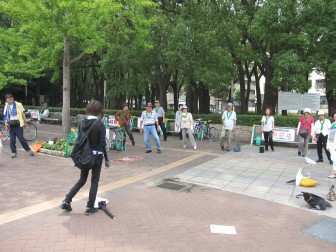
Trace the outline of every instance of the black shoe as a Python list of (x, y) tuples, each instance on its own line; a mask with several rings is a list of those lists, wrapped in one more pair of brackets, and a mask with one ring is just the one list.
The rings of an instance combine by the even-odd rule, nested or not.
[(84, 214), (88, 216), (89, 215), (96, 213), (98, 210), (97, 208), (91, 207), (87, 207)]
[(145, 154), (146, 153), (151, 153), (153, 151), (151, 150), (146, 150)]
[(298, 152), (298, 156), (301, 156), (301, 152), (299, 150)]
[(302, 157), (305, 157), (305, 154), (302, 154)]
[(222, 151), (224, 151), (224, 146), (221, 146)]
[(323, 162), (323, 159), (319, 159), (317, 160), (315, 161), (317, 162)]
[(133, 140), (132, 145), (135, 146), (135, 142)]
[(157, 151), (157, 154), (161, 154), (161, 150), (159, 148)]
[(333, 161), (331, 160), (329, 160), (330, 165), (333, 165)]
[(60, 208), (68, 212), (72, 211), (71, 203), (69, 203), (65, 201), (63, 201), (59, 206)]
[(167, 139), (167, 137), (165, 137), (164, 140), (165, 142)]
[(274, 148), (272, 146), (271, 148), (272, 152), (274, 152)]

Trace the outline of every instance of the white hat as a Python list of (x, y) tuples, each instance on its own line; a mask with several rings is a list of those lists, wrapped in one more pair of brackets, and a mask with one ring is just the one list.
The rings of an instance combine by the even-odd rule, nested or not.
[(227, 105), (227, 107), (232, 107), (233, 105), (230, 101)]
[(324, 111), (319, 111), (318, 114), (318, 116), (323, 115), (324, 117), (325, 113)]
[(311, 109), (307, 108), (305, 108), (304, 111), (305, 114), (306, 112), (310, 114), (311, 114)]
[(187, 105), (183, 105), (182, 108), (183, 109), (188, 109)]

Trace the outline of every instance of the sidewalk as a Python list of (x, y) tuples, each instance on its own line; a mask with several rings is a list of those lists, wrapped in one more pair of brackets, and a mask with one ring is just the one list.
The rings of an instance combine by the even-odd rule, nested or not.
[[(73, 211), (67, 214), (57, 207), (70, 188), (78, 178), (79, 170), (73, 167), (71, 160), (38, 154), (35, 158), (27, 156), (23, 151), (19, 151), (18, 158), (11, 160), (9, 156), (8, 143), (5, 143), (1, 156), (0, 172), (4, 182), (0, 185), (0, 198), (3, 203), (0, 207), (0, 251), (248, 251), (333, 251), (335, 247), (333, 241), (317, 238), (307, 234), (307, 228), (313, 227), (320, 221), (334, 221), (336, 205), (327, 211), (309, 210), (303, 199), (296, 199), (295, 195), (302, 190), (312, 192), (322, 196), (326, 194), (333, 180), (327, 178), (332, 168), (329, 164), (307, 165), (302, 157), (296, 156), (296, 148), (276, 147), (275, 152), (259, 153), (256, 146), (242, 146), (242, 153), (222, 152), (217, 144), (211, 144), (207, 141), (198, 142), (198, 150), (181, 148), (181, 143), (175, 135), (162, 144), (162, 154), (146, 154), (141, 134), (135, 133), (136, 146), (127, 145), (127, 152), (109, 152), (111, 160), (126, 157), (138, 157), (137, 161), (126, 163), (117, 163), (113, 160), (110, 170), (102, 169), (101, 179), (98, 196), (109, 200), (108, 208), (116, 217), (117, 221), (110, 220), (102, 211), (88, 217), (83, 215), (88, 194), (89, 185), (84, 186), (73, 202)], [(300, 167), (311, 174), (312, 178), (318, 180), (321, 184), (313, 188), (304, 188), (287, 185), (286, 181), (294, 179), (297, 171)], [(236, 227), (237, 235), (213, 234), (209, 231), (212, 224)], [(40, 130), (48, 134), (60, 130), (55, 126), (42, 126)], [(316, 160), (316, 150), (312, 149), (307, 155)], [(172, 185), (172, 189), (165, 189), (163, 185)], [(173, 190), (179, 186), (184, 187), (179, 190)]]

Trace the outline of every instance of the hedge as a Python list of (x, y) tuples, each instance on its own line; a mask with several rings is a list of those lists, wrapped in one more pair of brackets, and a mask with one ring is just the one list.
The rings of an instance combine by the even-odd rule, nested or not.
[[(276, 115), (275, 118), (275, 125), (279, 127), (297, 127), (298, 123), (299, 117), (298, 115), (290, 115), (286, 116)], [(250, 114), (245, 115), (237, 114), (237, 125), (250, 126), (256, 125), (260, 125), (261, 121), (262, 115)], [(213, 124), (221, 124), (222, 122), (221, 118), (222, 114), (210, 113), (212, 114), (193, 114), (193, 120), (201, 118), (203, 120), (211, 120)], [(87, 109), (81, 108), (71, 108), (70, 111), (71, 116), (75, 116), (79, 114), (85, 114)], [(108, 115), (115, 115), (118, 110), (114, 110), (104, 109), (104, 113)], [(143, 110), (141, 111), (130, 110), (132, 116), (140, 117)], [(175, 119), (175, 113), (169, 110), (166, 114), (166, 118)], [(49, 107), (50, 112), (61, 112), (63, 108), (57, 107)], [(30, 106), (25, 108), (42, 110), (42, 107)], [(315, 121), (318, 120), (318, 116), (314, 116)], [(330, 119), (332, 118), (327, 118)]]

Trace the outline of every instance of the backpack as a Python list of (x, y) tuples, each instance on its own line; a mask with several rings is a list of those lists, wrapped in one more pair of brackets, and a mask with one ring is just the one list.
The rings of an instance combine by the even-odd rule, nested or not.
[(96, 156), (97, 155), (93, 154), (93, 150), (90, 145), (88, 137), (92, 129), (99, 121), (95, 120), (92, 124), (89, 129), (85, 131), (83, 130), (82, 129), (82, 123), (80, 126), (80, 131), (74, 147), (71, 156), (75, 166), (82, 170), (87, 170), (91, 169), (94, 165), (95, 160)]

